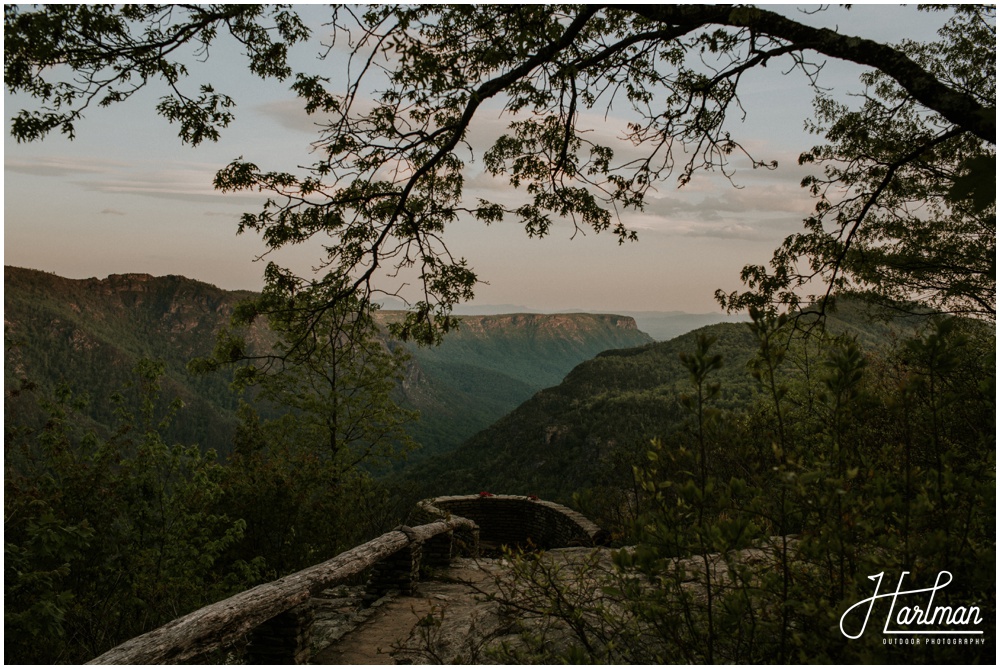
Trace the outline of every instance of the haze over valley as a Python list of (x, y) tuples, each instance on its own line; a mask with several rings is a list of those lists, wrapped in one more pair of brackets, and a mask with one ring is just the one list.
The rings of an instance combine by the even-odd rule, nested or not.
[(996, 6), (830, 6), (683, 4), (222, 5), (5, 4), (4, 401), (5, 663), (245, 664), (362, 662), (573, 665), (756, 664), (996, 664)]
[[(235, 425), (238, 396), (229, 389), (231, 370), (193, 376), (186, 368), (191, 359), (211, 355), (217, 330), (227, 324), (235, 304), (254, 295), (247, 291), (226, 291), (198, 281), (177, 276), (155, 277), (144, 274), (113, 275), (104, 279), (69, 280), (41, 271), (5, 266), (6, 380), (9, 386), (24, 377), (49, 390), (64, 382), (76, 393), (90, 396), (89, 418), (107, 430), (113, 422), (113, 408), (106, 400), (130, 381), (132, 367), (143, 357), (165, 361), (164, 402), (180, 398), (186, 406), (168, 433), (171, 438), (228, 453)], [(411, 457), (450, 450), (542, 389), (559, 383), (574, 366), (607, 349), (637, 346), (652, 341), (629, 316), (583, 314), (520, 314), (464, 317), (462, 326), (436, 347), (405, 345), (411, 356), (397, 394), (401, 405), (421, 412), (421, 419), (409, 428), (421, 447)], [(253, 329), (250, 339), (258, 349), (267, 349), (274, 341), (264, 326)], [(380, 317), (385, 323), (399, 319), (395, 311), (382, 311)], [(260, 407), (265, 416), (273, 416), (276, 408)]]

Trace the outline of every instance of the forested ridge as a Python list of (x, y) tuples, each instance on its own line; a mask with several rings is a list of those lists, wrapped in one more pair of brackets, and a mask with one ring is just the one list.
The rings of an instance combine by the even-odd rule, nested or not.
[[(749, 324), (718, 324), (700, 328), (668, 341), (633, 348), (607, 351), (573, 369), (562, 382), (545, 389), (464, 443), (456, 451), (409, 468), (401, 478), (424, 496), (473, 493), (483, 489), (537, 495), (564, 503), (584, 504), (599, 519), (614, 506), (610, 500), (631, 494), (632, 468), (642, 464), (652, 435), (668, 440), (686, 429), (689, 416), (680, 399), (690, 388), (689, 372), (680, 358), (694, 349), (699, 336), (713, 339), (712, 352), (725, 362), (713, 375), (721, 390), (713, 400), (714, 409), (738, 415), (760, 400), (762, 390), (749, 365), (759, 351)], [(855, 300), (845, 300), (823, 321), (824, 331), (859, 342), (873, 357), (886, 355), (895, 342), (915, 334), (928, 324), (927, 315), (892, 313)], [(817, 324), (815, 316), (804, 316), (803, 323)], [(623, 529), (620, 518), (610, 520)]]
[[(19, 379), (26, 359), (10, 354), (5, 397), (8, 419), (5, 435), (8, 524), (8, 625), (25, 643), (10, 650), (37, 658), (39, 633), (66, 640), (45, 657), (51, 661), (81, 660), (185, 610), (314, 562), (399, 522), (417, 497), (484, 491), (538, 495), (572, 504), (600, 522), (620, 544), (648, 541), (650, 512), (658, 519), (675, 495), (648, 485), (652, 479), (679, 484), (706, 458), (705, 477), (726, 485), (743, 476), (746, 486), (770, 487), (773, 440), (784, 438), (798, 474), (793, 492), (812, 496), (811, 476), (829, 466), (819, 445), (832, 437), (830, 420), (836, 420), (845, 456), (869, 463), (867, 473), (844, 464), (841, 475), (913, 487), (914, 498), (889, 493), (879, 504), (902, 504), (914, 524), (932, 523), (937, 540), (917, 529), (907, 540), (943, 542), (956, 565), (973, 565), (978, 588), (991, 581), (982, 569), (982, 543), (989, 538), (991, 487), (974, 484), (991, 454), (992, 396), (994, 332), (979, 321), (941, 321), (928, 314), (880, 311), (855, 300), (843, 300), (821, 321), (809, 313), (766, 332), (757, 324), (716, 324), (669, 341), (604, 352), (574, 368), (561, 383), (540, 392), (454, 451), (412, 464), (382, 480), (342, 467), (283, 437), (280, 420), (271, 428), (245, 403), (234, 412), (235, 434), (225, 459), (164, 433), (190, 413), (162, 397), (166, 363), (138, 360), (129, 374), (132, 397), (111, 396), (111, 422), (99, 425), (67, 385), (45, 390)], [(139, 309), (158, 281), (142, 274), (115, 278), (128, 289), (103, 293), (123, 309)], [(65, 288), (57, 312), (85, 314), (113, 331), (112, 317), (86, 306), (107, 283), (97, 282), (77, 294)], [(859, 559), (881, 525), (867, 525), (882, 515), (861, 490), (855, 503), (873, 513), (853, 535)], [(180, 284), (202, 318), (209, 286), (168, 277), (172, 291)], [(510, 325), (497, 359), (510, 361), (527, 338)], [(192, 321), (177, 307), (152, 310), (171, 316), (172, 332), (193, 332)], [(101, 343), (78, 335), (65, 337), (72, 356), (100, 350)], [(784, 530), (809, 536), (809, 523), (830, 523), (830, 516), (796, 516)], [(468, 359), (483, 361), (483, 325), (467, 334)], [(193, 349), (172, 350), (165, 341), (164, 357), (180, 364)], [(18, 272), (9, 272), (8, 300), (19, 300)], [(966, 443), (963, 457), (952, 462), (944, 443)], [(471, 367), (458, 357), (439, 373), (458, 374)], [(696, 412), (690, 398), (699, 385), (706, 391), (706, 404)], [(940, 466), (950, 473), (944, 481), (922, 479)], [(670, 516), (692, 502), (682, 496), (668, 505)], [(695, 358), (717, 360), (695, 378)], [(779, 414), (789, 423), (783, 438), (773, 432)], [(40, 304), (53, 295), (35, 289), (32, 303)], [(109, 358), (95, 365), (105, 370), (122, 362)], [(761, 367), (763, 356), (775, 356), (773, 370)], [(950, 500), (944, 508), (931, 503), (934, 494)], [(900, 472), (900, 447), (911, 465)], [(733, 547), (747, 546), (746, 527)], [(700, 438), (707, 451), (700, 457), (694, 449)], [(34, 277), (59, 284), (59, 277)], [(779, 331), (786, 342), (774, 348)], [(507, 320), (532, 321), (524, 314)]]
[[(50, 390), (62, 383), (90, 399), (85, 415), (92, 425), (107, 432), (114, 421), (114, 409), (106, 400), (130, 381), (132, 367), (142, 358), (164, 362), (163, 397), (168, 401), (179, 399), (185, 404), (183, 420), (174, 421), (164, 433), (165, 438), (227, 453), (236, 427), (240, 394), (231, 390), (232, 373), (226, 369), (195, 375), (187, 369), (192, 359), (211, 355), (217, 330), (228, 323), (238, 303), (255, 295), (249, 291), (227, 291), (181, 276), (155, 277), (144, 274), (113, 275), (105, 279), (71, 280), (35, 270), (5, 267), (6, 354), (5, 379), (9, 386), (25, 378)], [(607, 348), (632, 346), (650, 340), (626, 319), (584, 314), (543, 316), (526, 314), (514, 317), (465, 316), (466, 327), (454, 333), (445, 346), (432, 348), (405, 345), (410, 357), (396, 394), (403, 406), (420, 411), (423, 418), (407, 427), (422, 448), (414, 456), (447, 450), (510, 410), (539, 389), (556, 384), (576, 364)], [(267, 327), (254, 326), (248, 335), (255, 350), (267, 350), (275, 340)], [(265, 402), (257, 402), (258, 410), (271, 419), (281, 411)], [(402, 318), (394, 312), (382, 312), (379, 317), (383, 324)], [(384, 341), (400, 346), (383, 333)]]
[[(35, 383), (7, 349), (5, 456), (5, 661), (78, 662), (205, 603), (322, 559), (404, 518), (410, 501), (438, 483), (488, 495), (494, 485), (553, 495), (604, 523), (614, 543), (609, 565), (592, 558), (580, 572), (558, 574), (533, 551), (504, 553), (516, 579), (502, 597), (522, 643), (493, 649), (489, 659), (524, 663), (996, 663), (996, 10), (990, 5), (928, 6), (937, 34), (891, 42), (842, 33), (824, 14), (749, 5), (447, 5), (332, 7), (320, 28), (288, 5), (5, 5), (5, 87), (21, 104), (9, 127), (17, 142), (68, 137), (104, 106), (149, 103), (139, 91), (157, 91), (154, 109), (192, 147), (218, 139), (236, 116), (235, 101), (211, 70), (218, 52), (234, 48), (254, 76), (287, 83), (302, 109), (318, 122), (307, 165), (290, 172), (238, 158), (215, 172), (216, 191), (266, 197), (241, 217), (236, 232), (260, 235), (264, 290), (241, 301), (189, 369), (205, 375), (231, 370), (234, 384), (275, 413), (239, 401), (228, 455), (164, 436), (185, 414), (168, 390), (175, 362), (136, 357), (126, 390), (108, 395), (110, 409), (95, 422), (76, 388)], [(769, 261), (746, 258), (737, 289), (705, 286), (728, 313), (746, 313), (750, 324), (712, 326), (674, 340), (599, 356), (470, 439), (448, 459), (435, 457), (381, 479), (374, 476), (416, 447), (407, 426), (415, 415), (398, 391), (419, 382), (402, 341), (434, 345), (462, 335), (455, 307), (474, 298), (481, 280), (472, 262), (452, 252), (455, 226), (517, 224), (532, 238), (560, 229), (640, 243), (640, 217), (665, 183), (687, 186), (706, 171), (734, 180), (738, 167), (776, 168), (766, 137), (745, 136), (747, 74), (764, 68), (797, 74), (814, 99), (804, 124), (816, 144), (797, 147), (802, 186), (814, 202), (799, 232), (777, 240)], [(107, 350), (116, 338), (150, 349), (141, 320), (120, 336), (98, 321), (89, 340), (61, 329), (74, 303), (55, 301), (44, 325), (27, 327), (18, 346), (49, 329), (64, 333), (64, 353)], [(496, 409), (525, 389), (518, 364), (467, 369), (479, 352), (462, 344), (464, 359), (438, 373), (462, 402), (478, 399), (457, 381), (474, 377), (503, 389)], [(854, 90), (827, 90), (820, 75), (828, 58), (864, 67)], [(378, 304), (406, 275), (414, 298), (403, 317), (381, 322)], [(303, 244), (318, 253), (307, 269), (279, 264), (282, 251)], [(472, 161), (504, 186), (477, 198), (469, 178)], [(482, 151), (472, 138), (494, 112), (505, 129)], [(321, 30), (320, 60), (304, 67), (294, 54)], [(947, 575), (950, 581), (920, 616), (916, 598)], [(614, 110), (626, 119), (615, 137), (593, 132)], [(881, 581), (914, 589), (901, 609)], [(541, 616), (541, 627), (517, 627), (520, 613)], [(326, 75), (347, 62), (346, 84)], [(867, 601), (872, 620), (851, 617)]]
[[(185, 419), (174, 424), (166, 435), (169, 439), (218, 448), (231, 440), (239, 398), (229, 389), (230, 374), (190, 375), (185, 367), (192, 358), (210, 354), (217, 329), (227, 321), (237, 302), (250, 296), (251, 292), (226, 291), (178, 276), (156, 278), (145, 274), (112, 275), (106, 279), (71, 280), (38, 271), (5, 266), (5, 384), (9, 386), (25, 378), (50, 390), (65, 382), (79, 395), (87, 394), (92, 402), (87, 414), (95, 426), (109, 426), (113, 421), (113, 409), (105, 400), (125, 385), (135, 364), (144, 357), (164, 362), (164, 396), (185, 402)], [(268, 345), (266, 330), (256, 332), (260, 346)]]

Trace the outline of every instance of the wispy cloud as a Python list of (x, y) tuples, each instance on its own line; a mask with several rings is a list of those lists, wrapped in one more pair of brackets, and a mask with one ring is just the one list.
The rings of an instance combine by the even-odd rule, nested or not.
[(175, 163), (151, 168), (137, 165), (100, 177), (79, 177), (73, 182), (83, 188), (101, 193), (131, 195), (192, 202), (217, 203), (222, 202), (260, 203), (261, 197), (255, 194), (226, 194), (215, 190), (212, 183), (216, 169), (215, 165)]
[[(254, 194), (224, 194), (214, 190), (213, 180), (218, 164), (183, 162), (161, 163), (154, 166), (135, 161), (131, 162), (96, 158), (71, 158), (60, 156), (45, 157), (11, 158), (5, 159), (5, 170), (37, 177), (64, 178), (83, 189), (103, 193), (137, 195), (166, 199), (199, 202), (258, 202), (262, 199)], [(124, 216), (121, 208), (108, 207), (99, 213)]]
[(736, 223), (714, 226), (707, 226), (703, 225), (693, 226), (681, 233), (687, 237), (726, 239), (734, 239), (750, 241), (765, 241), (773, 237), (759, 226)]
[(308, 115), (304, 109), (304, 101), (297, 99), (270, 102), (258, 105), (254, 109), (276, 123), (285, 128), (315, 135), (328, 118), (321, 114)]
[(734, 215), (760, 214), (799, 215), (803, 217), (812, 209), (812, 203), (808, 195), (801, 190), (781, 185), (769, 185), (743, 189), (721, 188), (710, 194), (682, 193), (676, 196), (648, 198), (647, 211), (664, 216), (674, 216), (682, 214), (693, 215), (703, 220), (715, 220)]
[(129, 166), (125, 162), (94, 158), (84, 159), (54, 156), (49, 157), (9, 158), (5, 159), (5, 170), (15, 172), (48, 177), (61, 177), (86, 174), (104, 174), (113, 173)]
[(127, 214), (120, 210), (112, 208), (104, 208), (99, 213), (103, 215), (125, 216)]

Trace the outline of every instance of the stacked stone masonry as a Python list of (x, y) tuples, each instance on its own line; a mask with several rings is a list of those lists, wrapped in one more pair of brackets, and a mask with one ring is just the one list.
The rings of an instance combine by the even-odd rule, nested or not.
[(418, 522), (428, 522), (449, 516), (458, 516), (470, 519), (479, 526), (479, 540), (492, 544), (527, 547), (531, 546), (542, 549), (562, 547), (600, 545), (606, 543), (606, 532), (582, 515), (564, 506), (547, 501), (528, 497), (508, 495), (468, 495), (440, 497), (420, 502), (414, 515)]
[(262, 665), (287, 664), (304, 664), (310, 661), (309, 651), (314, 613), (312, 605), (307, 602), (267, 621), (253, 631), (247, 649), (247, 660), (249, 664)]
[(423, 550), (422, 542), (414, 542), (379, 562), (374, 565), (367, 587), (366, 604), (369, 605), (390, 592), (395, 591), (405, 595), (413, 594), (415, 585), (419, 578), (419, 572)]
[[(562, 547), (599, 545), (605, 543), (606, 533), (579, 513), (561, 505), (529, 497), (487, 494), (440, 497), (419, 502), (410, 519), (417, 527), (402, 526), (326, 562), (211, 605), (110, 650), (89, 663), (157, 664), (192, 659), (221, 647), (240, 634), (240, 627), (250, 633), (247, 659), (254, 664), (308, 664), (314, 610), (308, 598), (333, 585), (370, 573), (365, 600), (369, 605), (391, 592), (413, 593), (422, 567), (446, 567), (454, 556), (479, 556), (480, 543), (549, 549)], [(250, 622), (262, 620), (265, 610), (272, 616), (262, 622)]]

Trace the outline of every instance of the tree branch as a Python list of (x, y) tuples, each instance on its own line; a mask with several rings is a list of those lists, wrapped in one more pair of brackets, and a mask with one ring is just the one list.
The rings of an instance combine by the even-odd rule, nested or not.
[(992, 144), (996, 144), (996, 107), (985, 107), (971, 96), (947, 86), (897, 49), (868, 39), (844, 35), (826, 28), (813, 28), (760, 8), (725, 5), (716, 6), (651, 4), (647, 5), (630, 5), (622, 7), (650, 20), (670, 25), (691, 26), (692, 30), (706, 23), (754, 29), (754, 31), (787, 41), (801, 49), (809, 49), (828, 56), (878, 69), (893, 79), (916, 100), (965, 130)]

